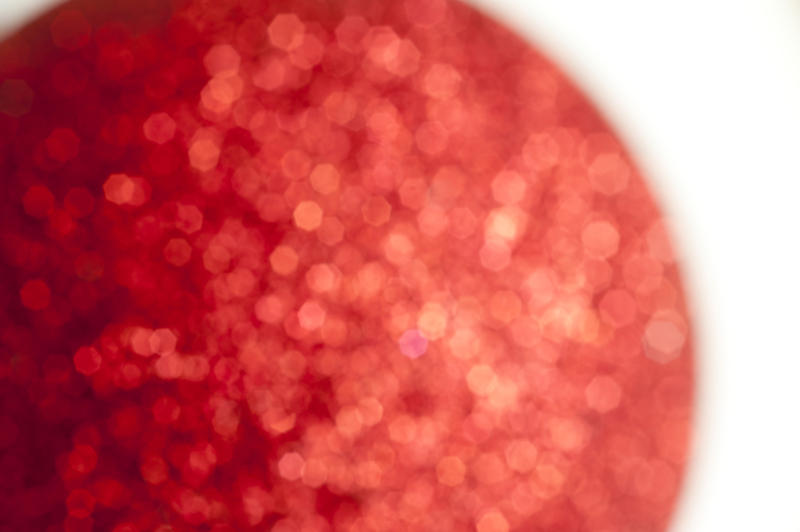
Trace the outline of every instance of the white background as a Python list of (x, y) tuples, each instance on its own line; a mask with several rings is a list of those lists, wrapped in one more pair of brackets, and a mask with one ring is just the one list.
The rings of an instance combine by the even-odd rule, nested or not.
[[(471, 0), (540, 44), (597, 103), (619, 132), (660, 195), (673, 226), (673, 234), (681, 250), (697, 333), (697, 357), (700, 382), (694, 458), (673, 530), (680, 532), (800, 531), (800, 250), (800, 0), (675, 0), (668, 2), (629, 0)], [(10, 28), (52, 0), (0, 0), (0, 31)]]

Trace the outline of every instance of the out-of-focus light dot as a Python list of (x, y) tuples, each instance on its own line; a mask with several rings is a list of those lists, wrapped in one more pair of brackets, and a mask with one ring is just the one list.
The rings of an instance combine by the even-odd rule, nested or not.
[(326, 315), (326, 311), (317, 301), (309, 300), (302, 305), (298, 311), (297, 315), (300, 326), (309, 331), (319, 329), (324, 323)]
[(508, 267), (511, 261), (511, 250), (505, 241), (497, 238), (492, 238), (485, 241), (479, 252), (480, 261), (483, 267), (491, 271), (500, 271)]
[(293, 50), (301, 46), (303, 42), (305, 33), (305, 25), (295, 13), (283, 13), (275, 16), (268, 26), (268, 34), (270, 42), (274, 47), (287, 51)]
[(322, 222), (323, 216), (322, 208), (314, 201), (309, 200), (300, 202), (294, 210), (293, 213), (294, 224), (299, 228), (306, 231), (313, 231), (319, 228)]
[(310, 182), (315, 191), (325, 195), (334, 193), (338, 190), (340, 181), (340, 174), (334, 165), (327, 163), (323, 163), (315, 166), (310, 175)]
[(417, 326), (420, 333), (426, 338), (431, 341), (440, 339), (444, 336), (447, 328), (448, 320), (447, 312), (441, 304), (433, 302), (424, 305), (417, 318)]
[(148, 357), (154, 354), (150, 343), (150, 339), (153, 333), (151, 329), (144, 327), (135, 327), (130, 330), (128, 340), (130, 344), (132, 351), (138, 355)]
[(176, 131), (176, 123), (171, 116), (163, 112), (159, 112), (150, 115), (145, 121), (143, 125), (143, 132), (146, 139), (158, 144), (164, 144), (173, 139)]
[(462, 80), (460, 73), (452, 65), (441, 63), (435, 63), (429, 69), (425, 75), (423, 81), (423, 91), (432, 98), (444, 100), (452, 98), (459, 92)]
[(344, 236), (345, 228), (341, 221), (337, 217), (327, 216), (322, 219), (320, 226), (317, 230), (317, 237), (322, 243), (328, 246), (334, 246), (341, 242)]
[(364, 37), (369, 29), (369, 24), (363, 17), (356, 15), (349, 15), (344, 17), (335, 30), (335, 34), (338, 45), (343, 49), (352, 53), (357, 53), (361, 51)]
[(486, 223), (486, 238), (491, 239), (501, 239), (509, 241), (516, 239), (519, 235), (521, 231), (521, 213), (518, 208), (511, 207), (500, 208), (490, 211)]
[(244, 298), (250, 295), (254, 290), (258, 284), (258, 280), (251, 270), (243, 267), (237, 268), (226, 276), (226, 280), (231, 296), (238, 298)]
[(403, 181), (398, 190), (398, 194), (403, 205), (407, 208), (413, 210), (418, 210), (424, 206), (427, 198), (428, 189), (427, 182), (420, 178), (408, 178)]
[(95, 373), (100, 369), (102, 362), (102, 358), (99, 352), (94, 347), (80, 347), (73, 356), (73, 361), (76, 371), (84, 375), (91, 375)]
[(497, 386), (499, 381), (496, 374), (490, 365), (483, 364), (477, 364), (472, 366), (466, 376), (466, 380), (468, 387), (473, 394), (480, 396), (488, 396)]
[(477, 520), (476, 525), (477, 532), (507, 532), (510, 530), (510, 526), (504, 514), (498, 510), (491, 510), (486, 512)]
[(646, 235), (647, 248), (652, 256), (663, 263), (668, 264), (675, 260), (675, 256), (667, 232), (664, 221), (658, 221), (651, 226)]
[(92, 514), (96, 503), (94, 495), (88, 490), (79, 488), (71, 491), (67, 497), (66, 504), (68, 514), (78, 518), (85, 518)]
[(388, 428), (390, 440), (402, 444), (408, 444), (413, 442), (418, 432), (417, 422), (410, 416), (405, 414), (401, 414), (394, 418), (389, 425)]
[(296, 251), (291, 247), (287, 245), (278, 245), (269, 256), (270, 264), (274, 272), (280, 275), (288, 276), (294, 273), (298, 264), (298, 256)]
[(51, 290), (47, 283), (41, 279), (33, 279), (24, 283), (20, 290), (20, 299), (23, 306), (31, 310), (42, 310), (48, 307), (51, 301)]
[(404, 235), (400, 233), (392, 233), (385, 239), (383, 247), (386, 258), (393, 264), (403, 264), (409, 261), (414, 252), (414, 244)]
[(426, 352), (428, 344), (428, 339), (424, 337), (418, 329), (410, 329), (403, 333), (398, 340), (398, 345), (402, 354), (410, 358), (415, 359), (421, 356)]
[(429, 194), (431, 199), (443, 205), (450, 205), (462, 195), (468, 182), (468, 178), (462, 170), (455, 166), (448, 165), (440, 168), (436, 171), (430, 184)]
[(75, 230), (76, 226), (75, 222), (66, 210), (60, 209), (55, 209), (49, 216), (49, 225), (56, 234), (63, 236), (69, 235), (71, 233)]
[(114, 382), (117, 387), (128, 390), (138, 387), (141, 383), (142, 371), (138, 365), (127, 361), (118, 367), (114, 375)]
[(304, 355), (298, 351), (290, 350), (283, 354), (279, 359), (278, 365), (283, 375), (294, 380), (298, 379), (305, 373), (306, 367), (306, 360)]
[(362, 215), (365, 222), (373, 226), (378, 227), (387, 223), (391, 216), (392, 208), (388, 201), (382, 196), (374, 196), (366, 202), (362, 208)]
[(627, 260), (623, 267), (623, 276), (626, 286), (630, 288), (634, 293), (641, 294), (649, 293), (657, 289), (662, 285), (663, 275), (663, 265), (657, 260), (651, 257), (640, 255), (635, 255)]
[(200, 209), (195, 205), (179, 203), (177, 206), (176, 221), (176, 228), (185, 233), (191, 234), (201, 229), (203, 222), (203, 215)]
[(228, 269), (230, 265), (231, 257), (231, 253), (229, 249), (223, 245), (212, 242), (203, 255), (203, 263), (206, 270), (214, 274), (219, 274)]
[(386, 65), (387, 70), (398, 76), (403, 77), (409, 76), (413, 74), (418, 70), (421, 54), (419, 50), (412, 40), (404, 38), (399, 40), (394, 56)]
[(667, 363), (679, 356), (686, 341), (686, 335), (682, 329), (675, 323), (667, 318), (655, 317), (649, 321), (645, 328), (644, 337), (645, 351), (648, 357), (660, 363)]
[(364, 425), (369, 426), (373, 426), (380, 422), (383, 417), (383, 411), (384, 413), (383, 405), (376, 398), (371, 397), (360, 400), (358, 406)]
[(484, 452), (477, 456), (474, 460), (471, 466), (472, 473), (477, 481), (481, 484), (487, 485), (496, 484), (507, 479), (509, 474), (504, 462), (495, 452)]
[(143, 479), (148, 483), (154, 485), (158, 485), (164, 483), (169, 476), (167, 462), (161, 457), (152, 455), (148, 455), (143, 457), (140, 464), (140, 471)]
[(254, 311), (256, 318), (260, 321), (266, 323), (276, 324), (282, 321), (288, 311), (288, 306), (282, 298), (275, 294), (270, 294), (262, 297), (255, 303)]
[(240, 69), (241, 59), (239, 52), (234, 47), (229, 44), (217, 44), (210, 48), (203, 58), (203, 64), (208, 74), (212, 76), (235, 74)]
[(538, 484), (535, 481), (519, 482), (507, 497), (512, 507), (520, 516), (525, 517), (532, 515), (540, 511), (544, 504)]
[(45, 140), (45, 147), (49, 156), (54, 160), (60, 163), (65, 163), (77, 157), (80, 149), (80, 139), (72, 129), (68, 128), (55, 128), (48, 136)]
[(428, 121), (420, 125), (415, 132), (415, 139), (416, 145), (420, 151), (429, 155), (436, 155), (444, 151), (447, 147), (449, 136), (448, 130), (438, 121)]
[(323, 104), (323, 108), (328, 119), (337, 124), (342, 125), (348, 124), (356, 117), (358, 110), (358, 101), (354, 96), (347, 92), (341, 91), (334, 91), (328, 95)]
[(618, 383), (610, 376), (600, 375), (593, 378), (587, 386), (585, 390), (585, 396), (587, 404), (591, 409), (601, 413), (606, 413), (618, 407), (622, 397), (622, 391)]
[(376, 489), (380, 487), (383, 474), (383, 471), (380, 465), (374, 461), (368, 460), (359, 464), (355, 474), (357, 484), (366, 489)]
[(342, 436), (349, 438), (353, 438), (361, 432), (363, 427), (363, 418), (359, 409), (354, 406), (345, 406), (339, 410), (335, 417), (335, 422), (337, 430)]
[(214, 169), (218, 163), (220, 155), (220, 146), (214, 140), (206, 138), (200, 138), (191, 143), (188, 154), (190, 163), (192, 167), (200, 171), (208, 171)]
[(366, 56), (368, 61), (372, 64), (373, 68), (377, 67), (389, 70), (393, 62), (397, 60), (400, 43), (400, 38), (394, 29), (388, 26), (373, 26), (368, 31), (364, 38), (364, 44), (366, 47)]
[(154, 368), (156, 373), (161, 379), (170, 380), (179, 378), (183, 374), (184, 362), (181, 357), (175, 354), (158, 358), (155, 363)]
[(281, 477), (291, 481), (299, 480), (302, 478), (305, 465), (305, 460), (298, 452), (290, 452), (283, 455), (278, 462), (278, 471)]
[(206, 109), (214, 113), (226, 113), (241, 96), (244, 88), (243, 80), (237, 75), (221, 75), (212, 78), (206, 85), (201, 92), (201, 102)]
[(566, 452), (576, 452), (583, 448), (588, 442), (588, 428), (584, 422), (575, 417), (558, 417), (551, 420), (549, 424), (549, 434), (552, 442), (556, 448)]
[(537, 268), (528, 275), (523, 283), (523, 287), (528, 298), (528, 303), (531, 308), (540, 309), (552, 301), (556, 292), (556, 280), (555, 273), (549, 268)]
[(623, 158), (617, 153), (607, 153), (597, 156), (588, 168), (588, 174), (590, 182), (594, 189), (603, 194), (608, 195), (618, 194), (627, 188), (631, 172), (630, 168)]
[(148, 201), (148, 191), (146, 188), (146, 183), (142, 178), (132, 177), (125, 174), (112, 174), (105, 182), (103, 186), (104, 194), (107, 200), (112, 203), (119, 205), (141, 206)]
[(376, 262), (370, 262), (365, 264), (359, 269), (355, 278), (360, 295), (366, 299), (370, 299), (378, 295), (385, 285), (386, 279), (386, 271), (380, 263)]
[(153, 353), (164, 355), (174, 353), (177, 343), (177, 337), (175, 333), (168, 329), (164, 328), (154, 330), (150, 336), (148, 341), (150, 349)]
[(475, 357), (480, 347), (480, 341), (478, 335), (471, 329), (467, 328), (463, 328), (455, 331), (449, 340), (448, 345), (453, 356), (463, 359), (470, 359)]
[(327, 264), (315, 264), (306, 272), (306, 282), (308, 286), (313, 292), (322, 293), (329, 292), (335, 288), (338, 282), (340, 275), (337, 271), (334, 266)]
[(325, 323), (320, 332), (322, 339), (328, 346), (335, 347), (341, 347), (347, 340), (350, 329), (348, 326), (348, 322), (340, 316), (333, 315), (327, 317)]
[(566, 480), (566, 475), (563, 469), (552, 463), (540, 463), (536, 468), (535, 475), (537, 486), (545, 498), (551, 498), (561, 493)]
[(541, 171), (548, 170), (558, 163), (561, 151), (558, 142), (551, 136), (544, 133), (535, 133), (530, 136), (523, 146), (522, 151), (523, 161), (534, 170)]
[(77, 444), (69, 454), (67, 460), (71, 470), (81, 475), (86, 475), (90, 473), (96, 468), (98, 460), (97, 452), (95, 450), (91, 445), (81, 444)]
[(374, 109), (368, 111), (367, 122), (366, 120), (367, 132), (371, 140), (380, 144), (387, 144), (395, 140), (401, 131), (401, 122), (396, 108), (388, 103), (384, 105), (376, 105)]
[(325, 48), (322, 42), (312, 34), (307, 33), (303, 35), (302, 43), (296, 48), (290, 51), (289, 56), (290, 62), (299, 69), (308, 70), (319, 64), (323, 57), (325, 52)]
[[(206, 379), (210, 372), (210, 367), (207, 357), (200, 355), (191, 355), (183, 358), (182, 362), (181, 375), (182, 378), (188, 381), (197, 382), (201, 382)], [(176, 355), (167, 355), (162, 357), (158, 360), (163, 360), (172, 358)]]
[(79, 11), (75, 9), (62, 9), (51, 23), (50, 28), (51, 35), (53, 42), (57, 47), (70, 51), (75, 51), (83, 47), (89, 42), (91, 34), (91, 27), (85, 16)]
[(613, 289), (605, 293), (602, 297), (598, 305), (598, 309), (603, 320), (616, 327), (624, 327), (634, 322), (637, 314), (637, 307), (636, 300), (626, 290), (618, 289)]
[(311, 169), (311, 161), (308, 155), (303, 150), (293, 149), (285, 153), (281, 160), (281, 168), (285, 176), (293, 180), (299, 180), (305, 178)]
[(503, 323), (509, 323), (518, 317), (522, 309), (522, 301), (515, 292), (507, 290), (501, 290), (494, 293), (491, 298), (489, 304), (489, 310), (491, 315), (497, 320)]
[(503, 171), (498, 174), (492, 182), (491, 188), (494, 199), (499, 203), (508, 205), (518, 203), (524, 199), (525, 194), (527, 187), (526, 181), (519, 173), (511, 171)]
[(505, 454), (506, 462), (511, 470), (521, 473), (527, 473), (531, 471), (535, 468), (538, 456), (538, 449), (530, 440), (524, 439), (517, 439), (508, 443), (505, 449)]
[(446, 230), (449, 222), (446, 211), (436, 204), (431, 204), (420, 210), (417, 216), (417, 221), (420, 231), (424, 234), (431, 237), (436, 237)]
[(327, 465), (324, 460), (317, 458), (310, 458), (306, 461), (302, 476), (302, 480), (305, 485), (313, 488), (317, 488), (323, 485), (327, 479)]
[(35, 185), (28, 188), (22, 198), (23, 208), (26, 214), (32, 217), (41, 219), (47, 217), (53, 210), (55, 206), (55, 199), (49, 188), (43, 185)]
[(599, 259), (606, 259), (616, 254), (618, 250), (620, 238), (619, 232), (610, 222), (601, 220), (592, 222), (585, 226), (581, 234), (581, 239), (584, 249), (588, 256)]
[(466, 467), (463, 461), (458, 456), (448, 456), (439, 460), (436, 466), (436, 473), (438, 482), (446, 486), (453, 487), (457, 486), (463, 483), (466, 475)]
[(271, 57), (262, 60), (257, 68), (254, 72), (252, 78), (253, 85), (259, 88), (269, 91), (273, 91), (283, 86), (287, 78), (287, 73), (288, 67), (284, 59)]
[(178, 238), (173, 238), (168, 241), (164, 248), (163, 252), (165, 259), (168, 263), (178, 267), (186, 265), (190, 261), (192, 253), (191, 245), (184, 239)]

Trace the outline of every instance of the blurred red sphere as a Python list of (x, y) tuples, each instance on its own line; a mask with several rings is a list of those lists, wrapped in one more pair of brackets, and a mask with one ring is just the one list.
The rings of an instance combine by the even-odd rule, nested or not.
[(535, 49), (470, 7), (443, 0), (299, 2), (257, 0), (68, 2), (0, 45), (0, 171), (2, 175), (0, 366), (0, 515), (4, 530), (221, 531), (551, 530), (556, 531), (665, 530), (685, 467), (693, 388), (691, 336), (678, 272), (658, 208), (626, 151), (586, 99)]

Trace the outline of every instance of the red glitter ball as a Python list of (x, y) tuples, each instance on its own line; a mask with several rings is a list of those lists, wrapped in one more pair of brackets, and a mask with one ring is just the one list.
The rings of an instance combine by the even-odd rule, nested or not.
[(431, 530), (480, 532), (666, 530), (686, 467), (693, 394), (691, 330), (675, 257), (659, 211), (629, 155), (587, 100), (533, 47), (469, 7), (447, 0), (346, 1), (182, 0), (72, 1), (39, 19), (0, 46), (0, 171), (4, 177), (0, 247), (5, 308), (0, 325), (0, 515), (7, 529), (133, 532), (265, 530), (288, 532)]

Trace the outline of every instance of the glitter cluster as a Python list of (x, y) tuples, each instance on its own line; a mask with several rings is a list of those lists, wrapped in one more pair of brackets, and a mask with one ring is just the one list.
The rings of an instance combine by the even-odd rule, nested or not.
[(0, 246), (0, 530), (145, 532), (269, 530), (274, 532), (379, 531), (664, 531), (675, 502), (685, 466), (693, 386), (689, 323), (675, 261), (659, 211), (624, 148), (580, 93), (537, 50), (465, 5), (442, 0), (364, 1), (128, 0), (114, 3), (75, 1), (48, 14), (0, 47), (0, 174), (2, 178)]

